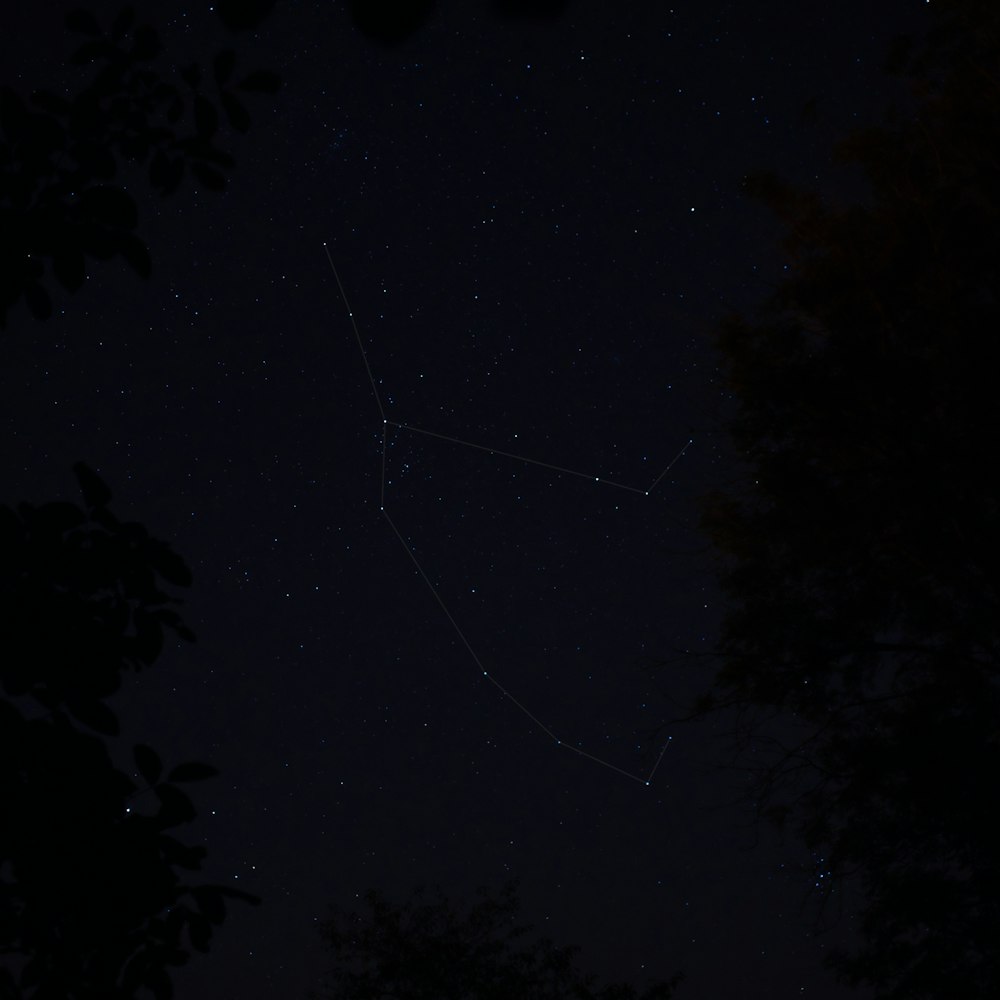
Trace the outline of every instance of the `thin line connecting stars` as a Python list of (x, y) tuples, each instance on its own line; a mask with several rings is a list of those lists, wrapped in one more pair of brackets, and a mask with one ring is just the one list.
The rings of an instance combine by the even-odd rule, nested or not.
[(668, 736), (649, 774), (644, 778), (588, 753), (560, 739), (487, 671), (480, 658), (445, 603), (396, 525), (385, 508), (385, 493), (387, 446), (387, 430), (390, 426), (450, 442), (470, 448), (528, 463), (609, 486), (648, 496), (692, 444), (691, 438), (647, 489), (642, 489), (537, 460), (529, 457), (500, 450), (388, 419), (368, 359), (357, 325), (338, 272), (325, 242), (324, 249), (353, 329), (382, 421), (382, 444), (379, 510), (390, 526), (456, 633), (485, 678), (492, 684), (557, 745), (642, 784), (649, 786), (672, 739)]

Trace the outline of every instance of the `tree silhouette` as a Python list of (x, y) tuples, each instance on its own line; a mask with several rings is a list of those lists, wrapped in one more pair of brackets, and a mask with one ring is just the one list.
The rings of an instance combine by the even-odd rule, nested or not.
[[(348, 0), (348, 6), (354, 26), (368, 38), (382, 45), (393, 46), (403, 44), (420, 31), (431, 19), (437, 5), (435, 0)], [(500, 18), (511, 20), (550, 19), (560, 16), (569, 5), (570, 0), (490, 0), (489, 9)]]
[(206, 849), (181, 843), (170, 831), (195, 817), (194, 806), (177, 784), (212, 777), (216, 769), (198, 762), (179, 763), (166, 774), (155, 750), (139, 744), (132, 751), (143, 786), (115, 767), (104, 741), (88, 729), (109, 737), (119, 734), (118, 720), (104, 700), (119, 688), (124, 671), (139, 671), (155, 662), (169, 633), (193, 641), (175, 608), (179, 601), (161, 590), (160, 582), (187, 587), (191, 576), (182, 559), (138, 524), (121, 522), (109, 511), (110, 491), (91, 469), (79, 463), (75, 469), (87, 508), (64, 502), (0, 507), (0, 632), (5, 638), (0, 667), (0, 800), (3, 804), (0, 845), (0, 996), (84, 1000), (126, 1000), (146, 988), (159, 1000), (172, 995), (168, 968), (188, 961), (187, 946), (207, 951), (213, 925), (223, 922), (227, 897), (257, 902), (256, 896), (224, 886), (188, 884), (177, 871), (198, 871)]
[[(165, 197), (177, 191), (187, 170), (206, 191), (222, 191), (235, 158), (216, 144), (223, 115), (234, 130), (247, 132), (251, 118), (238, 93), (277, 91), (281, 80), (268, 70), (255, 70), (236, 79), (236, 51), (230, 47), (215, 54), (209, 74), (195, 61), (165, 75), (154, 67), (162, 47), (157, 31), (150, 24), (137, 22), (134, 7), (124, 7), (105, 32), (93, 14), (81, 8), (67, 14), (67, 27), (86, 38), (72, 56), (73, 64), (97, 67), (93, 81), (72, 99), (44, 91), (35, 92), (27, 102), (8, 86), (0, 90), (0, 329), (6, 326), (7, 311), (23, 296), (36, 319), (48, 319), (53, 307), (45, 285), (46, 263), (59, 284), (73, 293), (86, 278), (86, 256), (107, 260), (120, 255), (139, 276), (148, 277), (152, 269), (148, 248), (136, 232), (139, 211), (133, 197), (113, 181), (121, 161), (147, 165), (151, 187)], [(230, 2), (220, 5), (219, 16), (232, 31), (255, 27), (274, 3), (258, 1), (240, 5)]]
[(437, 902), (425, 902), (422, 887), (401, 908), (393, 908), (382, 895), (372, 890), (365, 895), (368, 913), (336, 913), (320, 926), (321, 935), (337, 961), (322, 992), (312, 995), (333, 1000), (375, 1000), (388, 996), (419, 1000), (598, 1000), (669, 1000), (683, 976), (679, 975), (638, 992), (629, 985), (617, 984), (594, 990), (594, 977), (581, 975), (574, 969), (573, 956), (579, 949), (571, 947), (556, 948), (546, 937), (521, 945), (519, 942), (532, 928), (517, 923), (516, 883), (508, 883), (495, 898), (481, 887), (478, 902), (462, 915), (439, 893)]
[[(75, 469), (87, 509), (60, 502), (0, 508), (0, 628), (5, 639), (0, 671), (4, 697), (0, 699), (0, 954), (0, 997), (126, 999), (146, 991), (161, 999), (173, 994), (168, 968), (187, 962), (190, 948), (207, 951), (213, 926), (223, 922), (227, 897), (257, 903), (256, 897), (227, 887), (186, 882), (182, 872), (199, 870), (206, 850), (179, 841), (174, 828), (195, 818), (194, 806), (178, 785), (214, 776), (214, 768), (198, 762), (179, 763), (166, 772), (156, 751), (142, 744), (132, 750), (141, 785), (116, 768), (103, 737), (118, 736), (118, 720), (104, 700), (119, 688), (123, 671), (138, 671), (156, 661), (167, 633), (193, 640), (159, 581), (186, 587), (191, 576), (182, 559), (137, 524), (122, 523), (109, 511), (110, 491), (92, 471), (80, 463)], [(52, 313), (45, 265), (64, 288), (75, 292), (86, 277), (86, 257), (123, 257), (142, 277), (150, 274), (150, 255), (137, 233), (137, 204), (114, 179), (122, 163), (147, 164), (150, 186), (164, 197), (178, 190), (186, 170), (207, 190), (221, 190), (234, 158), (217, 145), (222, 113), (236, 131), (246, 132), (251, 121), (238, 93), (277, 90), (280, 80), (265, 69), (236, 75), (237, 54), (230, 47), (214, 55), (210, 76), (192, 61), (175, 75), (158, 72), (159, 35), (126, 6), (105, 32), (92, 14), (80, 8), (67, 15), (67, 27), (87, 38), (72, 56), (74, 64), (95, 67), (94, 79), (73, 98), (37, 91), (27, 102), (8, 86), (0, 90), (0, 327), (5, 327), (8, 309), (23, 297), (38, 320)], [(231, 32), (256, 28), (274, 0), (223, 0), (214, 8)]]
[[(844, 979), (892, 998), (1000, 995), (1000, 808), (995, 777), (1000, 770), (1000, 521), (991, 465), (1000, 448), (1000, 339), (1000, 158), (1000, 8), (983, 0), (936, 2), (937, 23), (921, 46), (903, 39), (894, 49), (889, 66), (911, 78), (916, 109), (890, 115), (882, 126), (851, 135), (838, 154), (863, 168), (872, 194), (863, 203), (836, 207), (769, 176), (752, 177), (746, 186), (786, 224), (789, 273), (754, 321), (732, 316), (716, 333), (738, 409), (729, 430), (752, 470), (750, 487), (706, 497), (702, 523), (722, 555), (722, 582), (728, 601), (718, 651), (722, 666), (698, 710), (739, 705), (743, 744), (759, 760), (754, 797), (777, 823), (790, 820), (823, 862), (829, 892), (841, 874), (855, 872), (865, 892), (862, 947), (833, 961)], [(776, 713), (798, 725), (802, 735), (790, 744), (765, 722)]]

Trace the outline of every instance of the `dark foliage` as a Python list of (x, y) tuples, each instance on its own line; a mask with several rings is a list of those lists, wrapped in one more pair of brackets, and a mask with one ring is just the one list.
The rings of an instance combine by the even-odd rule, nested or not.
[(442, 896), (435, 902), (425, 902), (422, 888), (417, 890), (412, 900), (396, 909), (374, 890), (366, 895), (367, 913), (336, 914), (321, 926), (322, 937), (337, 961), (322, 995), (333, 1000), (376, 1000), (383, 997), (405, 997), (409, 1000), (589, 1000), (669, 1000), (683, 977), (679, 974), (667, 982), (654, 984), (640, 992), (628, 985), (616, 984), (595, 990), (593, 977), (581, 975), (574, 967), (574, 947), (557, 948), (546, 938), (521, 941), (532, 929), (517, 923), (516, 884), (510, 883), (493, 899), (484, 888), (479, 890), (480, 900), (465, 914), (458, 914)]
[(352, 19), (356, 28), (371, 39), (385, 45), (396, 45), (408, 39), (427, 23), (435, 7), (435, 0), (349, 0), (349, 7)]
[(122, 670), (139, 670), (156, 659), (169, 632), (194, 640), (175, 609), (179, 602), (161, 589), (160, 581), (177, 586), (188, 586), (192, 580), (184, 562), (168, 545), (150, 537), (140, 524), (119, 522), (108, 508), (110, 493), (94, 472), (81, 463), (75, 469), (87, 507), (61, 502), (0, 507), (0, 626), (6, 644), (0, 674), (6, 696), (32, 698), (44, 711), (65, 710), (91, 728), (114, 736), (118, 730), (102, 700), (120, 688)]
[(834, 875), (855, 872), (864, 888), (863, 945), (835, 962), (846, 980), (875, 987), (879, 997), (1000, 996), (1000, 799), (1000, 512), (992, 467), (1000, 448), (1000, 338), (1000, 73), (1000, 7), (979, 0), (936, 3), (938, 25), (922, 44), (903, 41), (892, 52), (890, 67), (911, 77), (917, 107), (844, 141), (839, 155), (864, 169), (872, 195), (862, 204), (838, 208), (769, 176), (750, 179), (749, 192), (769, 204), (788, 227), (789, 275), (754, 322), (736, 317), (721, 326), (717, 340), (739, 408), (730, 431), (752, 469), (752, 487), (707, 498), (703, 523), (725, 558), (723, 582), (729, 604), (720, 645), (721, 669), (701, 707), (743, 706), (746, 744), (759, 760), (768, 743), (760, 720), (776, 711), (800, 724), (805, 735), (795, 745), (773, 743), (754, 794), (776, 821), (792, 820)]
[(0, 947), (8, 967), (0, 970), (0, 997), (72, 1000), (124, 1000), (147, 992), (159, 1000), (173, 993), (167, 968), (187, 962), (190, 948), (207, 951), (213, 926), (223, 921), (227, 897), (257, 902), (254, 896), (222, 886), (186, 884), (178, 871), (198, 871), (205, 848), (185, 845), (171, 831), (195, 817), (194, 805), (176, 784), (213, 776), (216, 770), (199, 762), (179, 763), (166, 774), (156, 751), (141, 744), (132, 750), (141, 785), (115, 767), (103, 740), (85, 730), (117, 735), (119, 721), (104, 700), (120, 687), (123, 673), (153, 664), (169, 634), (193, 640), (162, 585), (188, 586), (191, 575), (182, 559), (138, 524), (121, 522), (109, 511), (110, 491), (92, 470), (78, 463), (76, 472), (86, 506), (63, 502), (0, 508), (0, 630), (4, 638), (0, 708)]
[[(405, 43), (429, 23), (437, 6), (436, 0), (347, 0), (354, 26), (370, 40), (385, 46), (395, 46)], [(560, 16), (569, 6), (571, 0), (491, 0), (489, 10), (500, 18), (512, 20), (550, 19)]]
[(223, 23), (232, 31), (255, 30), (270, 13), (275, 5), (275, 0), (221, 0), (213, 5)]
[(501, 17), (515, 19), (544, 19), (557, 17), (563, 14), (568, 8), (571, 0), (493, 0), (493, 8)]
[[(70, 12), (66, 18), (69, 29), (86, 38), (70, 58), (75, 65), (96, 67), (93, 81), (71, 99), (42, 90), (26, 101), (10, 87), (0, 87), (0, 328), (5, 327), (7, 311), (23, 297), (36, 319), (47, 319), (52, 313), (51, 297), (45, 285), (46, 264), (58, 283), (71, 292), (79, 289), (86, 277), (86, 257), (107, 260), (119, 256), (139, 275), (147, 278), (151, 271), (150, 251), (136, 232), (139, 211), (133, 197), (113, 182), (121, 162), (147, 165), (149, 185), (164, 197), (176, 192), (187, 172), (203, 190), (222, 191), (235, 158), (217, 144), (223, 120), (240, 133), (249, 130), (250, 116), (240, 96), (253, 92), (273, 93), (281, 86), (278, 76), (263, 69), (237, 75), (234, 49), (219, 50), (208, 73), (195, 61), (167, 73), (155, 68), (162, 46), (155, 27), (137, 20), (134, 7), (125, 7), (106, 30), (85, 8)], [(223, 4), (219, 16), (234, 29), (256, 26), (272, 3)]]

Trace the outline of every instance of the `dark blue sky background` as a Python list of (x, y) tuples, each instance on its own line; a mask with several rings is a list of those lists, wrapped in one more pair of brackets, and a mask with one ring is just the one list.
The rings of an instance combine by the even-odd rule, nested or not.
[[(341, 3), (281, 2), (254, 38), (236, 42), (243, 69), (266, 65), (285, 81), (279, 96), (253, 102), (250, 134), (230, 140), (238, 163), (222, 197), (185, 187), (166, 202), (151, 194), (140, 172), (128, 178), (155, 267), (149, 282), (98, 261), (81, 293), (58, 296), (57, 317), (42, 326), (16, 310), (1, 345), (0, 412), (3, 501), (75, 498), (71, 463), (87, 460), (113, 488), (118, 516), (140, 521), (188, 559), (196, 578), (184, 608), (199, 641), (170, 650), (116, 699), (128, 739), (151, 743), (169, 760), (210, 759), (223, 775), (195, 789), (200, 816), (189, 834), (209, 847), (208, 873), (261, 894), (261, 908), (234, 907), (207, 955), (177, 973), (178, 997), (303, 997), (324, 966), (315, 921), (374, 886), (401, 900), (419, 883), (437, 884), (460, 902), (476, 887), (519, 878), (525, 918), (558, 942), (582, 946), (581, 966), (611, 979), (637, 982), (685, 970), (682, 1000), (846, 997), (822, 969), (823, 954), (850, 934), (850, 901), (837, 928), (818, 937), (804, 896), (823, 863), (753, 823), (739, 775), (723, 772), (726, 721), (669, 726), (707, 675), (691, 662), (648, 670), (649, 662), (712, 646), (720, 612), (711, 556), (695, 528), (697, 496), (746, 475), (718, 429), (730, 406), (707, 335), (726, 310), (750, 308), (782, 274), (777, 224), (739, 193), (742, 175), (767, 168), (836, 196), (859, 190), (857, 178), (831, 164), (830, 145), (902, 93), (879, 69), (892, 36), (921, 28), (926, 6), (914, 0), (804, 4), (574, 2), (554, 21), (503, 22), (480, 2), (450, 3), (404, 45), (381, 48), (356, 31)], [(647, 496), (397, 428), (387, 432), (386, 509), (479, 660), (511, 695), (559, 737), (612, 767), (559, 748), (487, 680), (379, 509), (382, 418), (323, 245), (340, 273), (388, 419), (646, 490), (690, 439), (693, 444)], [(75, 44), (53, 28), (55, 14), (20, 7), (1, 50), (12, 86), (73, 87), (79, 71), (53, 69)], [(208, 4), (148, 9), (176, 61), (208, 57), (229, 40)], [(672, 738), (649, 787), (616, 771), (646, 776)]]

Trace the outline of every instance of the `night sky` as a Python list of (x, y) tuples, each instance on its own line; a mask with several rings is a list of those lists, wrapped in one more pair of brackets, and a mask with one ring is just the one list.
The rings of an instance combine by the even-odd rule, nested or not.
[[(824, 863), (754, 823), (740, 775), (724, 770), (726, 720), (670, 725), (709, 678), (702, 660), (650, 665), (712, 646), (720, 614), (708, 541), (696, 531), (698, 496), (747, 475), (719, 429), (731, 405), (707, 337), (722, 314), (758, 303), (782, 274), (778, 224), (739, 191), (742, 176), (765, 168), (838, 197), (861, 189), (855, 176), (831, 162), (830, 145), (903, 92), (879, 69), (890, 39), (926, 19), (922, 0), (738, 3), (574, 3), (553, 21), (503, 21), (480, 0), (447, 4), (405, 44), (386, 49), (357, 32), (342, 4), (282, 0), (255, 37), (235, 40), (241, 68), (269, 67), (284, 79), (280, 94), (251, 101), (252, 129), (227, 141), (238, 161), (223, 196), (183, 188), (162, 201), (139, 173), (125, 174), (154, 263), (147, 282), (118, 262), (94, 262), (79, 294), (57, 293), (55, 318), (39, 325), (18, 305), (0, 342), (2, 501), (80, 500), (70, 466), (83, 459), (109, 483), (117, 516), (140, 522), (186, 557), (195, 577), (183, 610), (198, 642), (176, 644), (112, 700), (129, 741), (150, 743), (168, 760), (210, 760), (222, 776), (192, 788), (200, 816), (184, 835), (208, 846), (207, 876), (260, 894), (260, 908), (234, 904), (210, 951), (175, 973), (179, 998), (304, 997), (326, 965), (315, 923), (374, 886), (400, 901), (423, 882), (462, 902), (479, 886), (519, 879), (524, 918), (559, 943), (581, 945), (581, 968), (637, 985), (684, 970), (683, 1000), (848, 996), (821, 967), (825, 952), (851, 938), (851, 901), (835, 929), (818, 936), (805, 895)], [(8, 82), (20, 90), (74, 88), (87, 77), (59, 63), (75, 46), (48, 4), (3, 14), (11, 26), (0, 49)], [(169, 54), (206, 61), (231, 40), (208, 5), (149, 7)]]

